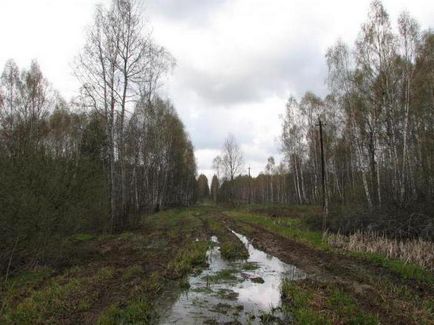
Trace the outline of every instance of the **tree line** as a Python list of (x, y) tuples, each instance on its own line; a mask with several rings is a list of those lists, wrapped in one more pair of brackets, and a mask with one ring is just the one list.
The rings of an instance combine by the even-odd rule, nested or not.
[[(433, 235), (432, 220), (434, 186), (434, 35), (431, 30), (421, 32), (417, 21), (405, 11), (399, 16), (396, 29), (393, 28), (388, 13), (380, 1), (372, 1), (366, 22), (362, 25), (357, 39), (352, 47), (339, 41), (327, 51), (326, 58), (328, 69), (327, 83), (329, 92), (324, 98), (308, 91), (300, 100), (292, 96), (288, 100), (282, 122), (281, 143), (285, 161), (277, 166), (271, 157), (264, 170), (258, 177), (239, 176), (230, 183), (223, 183), (220, 195), (225, 201), (230, 197), (241, 202), (276, 203), (320, 204), (323, 196), (342, 214), (349, 214), (358, 209), (363, 210), (365, 216), (387, 214), (388, 221), (395, 226), (394, 219), (411, 220), (423, 220)], [(325, 164), (325, 190), (323, 194), (321, 183), (321, 155), (318, 123), (324, 123), (323, 129)]]
[(59, 241), (67, 236), (82, 232), (120, 231), (136, 224), (139, 215), (169, 206), (190, 205), (196, 201), (196, 164), (192, 144), (172, 104), (158, 96), (157, 91), (163, 77), (175, 62), (170, 54), (153, 40), (141, 12), (140, 3), (133, 0), (113, 0), (109, 7), (97, 6), (93, 24), (89, 28), (85, 45), (77, 57), (74, 72), (81, 84), (81, 95), (69, 102), (51, 87), (35, 60), (28, 69), (20, 69), (12, 59), (6, 63), (0, 81), (0, 229), (0, 271), (9, 271), (15, 267), (35, 264), (49, 258), (54, 250), (59, 250)]

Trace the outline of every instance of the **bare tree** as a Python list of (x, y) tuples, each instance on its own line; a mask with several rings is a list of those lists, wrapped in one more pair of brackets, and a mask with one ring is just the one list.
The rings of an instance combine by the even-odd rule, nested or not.
[[(153, 95), (158, 86), (161, 76), (173, 62), (171, 56), (161, 47), (155, 44), (150, 33), (143, 24), (144, 19), (139, 0), (113, 0), (109, 10), (98, 5), (93, 26), (90, 28), (87, 41), (77, 60), (75, 72), (82, 85), (83, 96), (89, 106), (102, 114), (106, 123), (106, 131), (108, 140), (107, 153), (110, 169), (109, 179), (111, 196), (111, 217), (114, 228), (125, 226), (128, 222), (126, 209), (128, 197), (126, 178), (125, 137), (126, 115), (136, 102), (146, 97), (149, 106)], [(120, 201), (118, 197), (118, 188), (120, 192)]]
[(227, 179), (233, 181), (236, 175), (241, 173), (243, 168), (244, 163), (242, 153), (240, 148), (234, 136), (231, 133), (226, 139), (223, 147), (222, 156), (221, 160), (224, 174)]

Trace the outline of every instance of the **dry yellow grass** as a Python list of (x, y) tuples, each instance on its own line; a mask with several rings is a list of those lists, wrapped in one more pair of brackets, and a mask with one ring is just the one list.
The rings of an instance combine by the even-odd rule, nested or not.
[(324, 239), (333, 247), (355, 252), (362, 252), (382, 254), (390, 258), (402, 260), (406, 263), (411, 262), (420, 266), (428, 270), (434, 271), (434, 243), (420, 239), (406, 240), (391, 239), (377, 233), (369, 232), (357, 232), (348, 236), (340, 234), (326, 233), (324, 235)]

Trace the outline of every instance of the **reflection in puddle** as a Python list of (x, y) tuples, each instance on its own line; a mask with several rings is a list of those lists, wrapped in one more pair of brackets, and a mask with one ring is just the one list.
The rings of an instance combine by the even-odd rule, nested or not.
[(209, 267), (198, 275), (189, 276), (190, 289), (181, 295), (176, 302), (162, 318), (162, 324), (215, 324), (233, 321), (238, 321), (242, 323), (260, 323), (260, 316), (266, 313), (270, 313), (279, 318), (283, 317), (279, 307), (281, 302), (280, 297), (280, 288), (283, 277), (295, 280), (304, 278), (305, 274), (294, 266), (284, 263), (277, 258), (253, 247), (245, 236), (232, 231), (243, 243), (249, 251), (249, 258), (245, 261), (228, 262), (221, 258), (219, 243), (217, 237), (212, 236), (211, 240), (213, 244), (207, 253)]

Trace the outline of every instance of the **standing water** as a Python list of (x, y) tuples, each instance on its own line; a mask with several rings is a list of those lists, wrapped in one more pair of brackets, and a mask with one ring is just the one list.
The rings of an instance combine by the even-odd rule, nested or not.
[(304, 278), (305, 274), (294, 266), (285, 263), (275, 257), (255, 248), (245, 236), (232, 231), (245, 245), (249, 254), (247, 261), (241, 261), (229, 262), (222, 259), (218, 239), (214, 235), (211, 239), (212, 245), (207, 254), (209, 267), (197, 275), (189, 276), (190, 289), (180, 295), (178, 299), (162, 318), (161, 324), (217, 324), (229, 322), (238, 322), (250, 324), (259, 324), (263, 318), (273, 319), (277, 322), (282, 321), (284, 316), (280, 309), (281, 301), (280, 288), (283, 279), (296, 280)]

